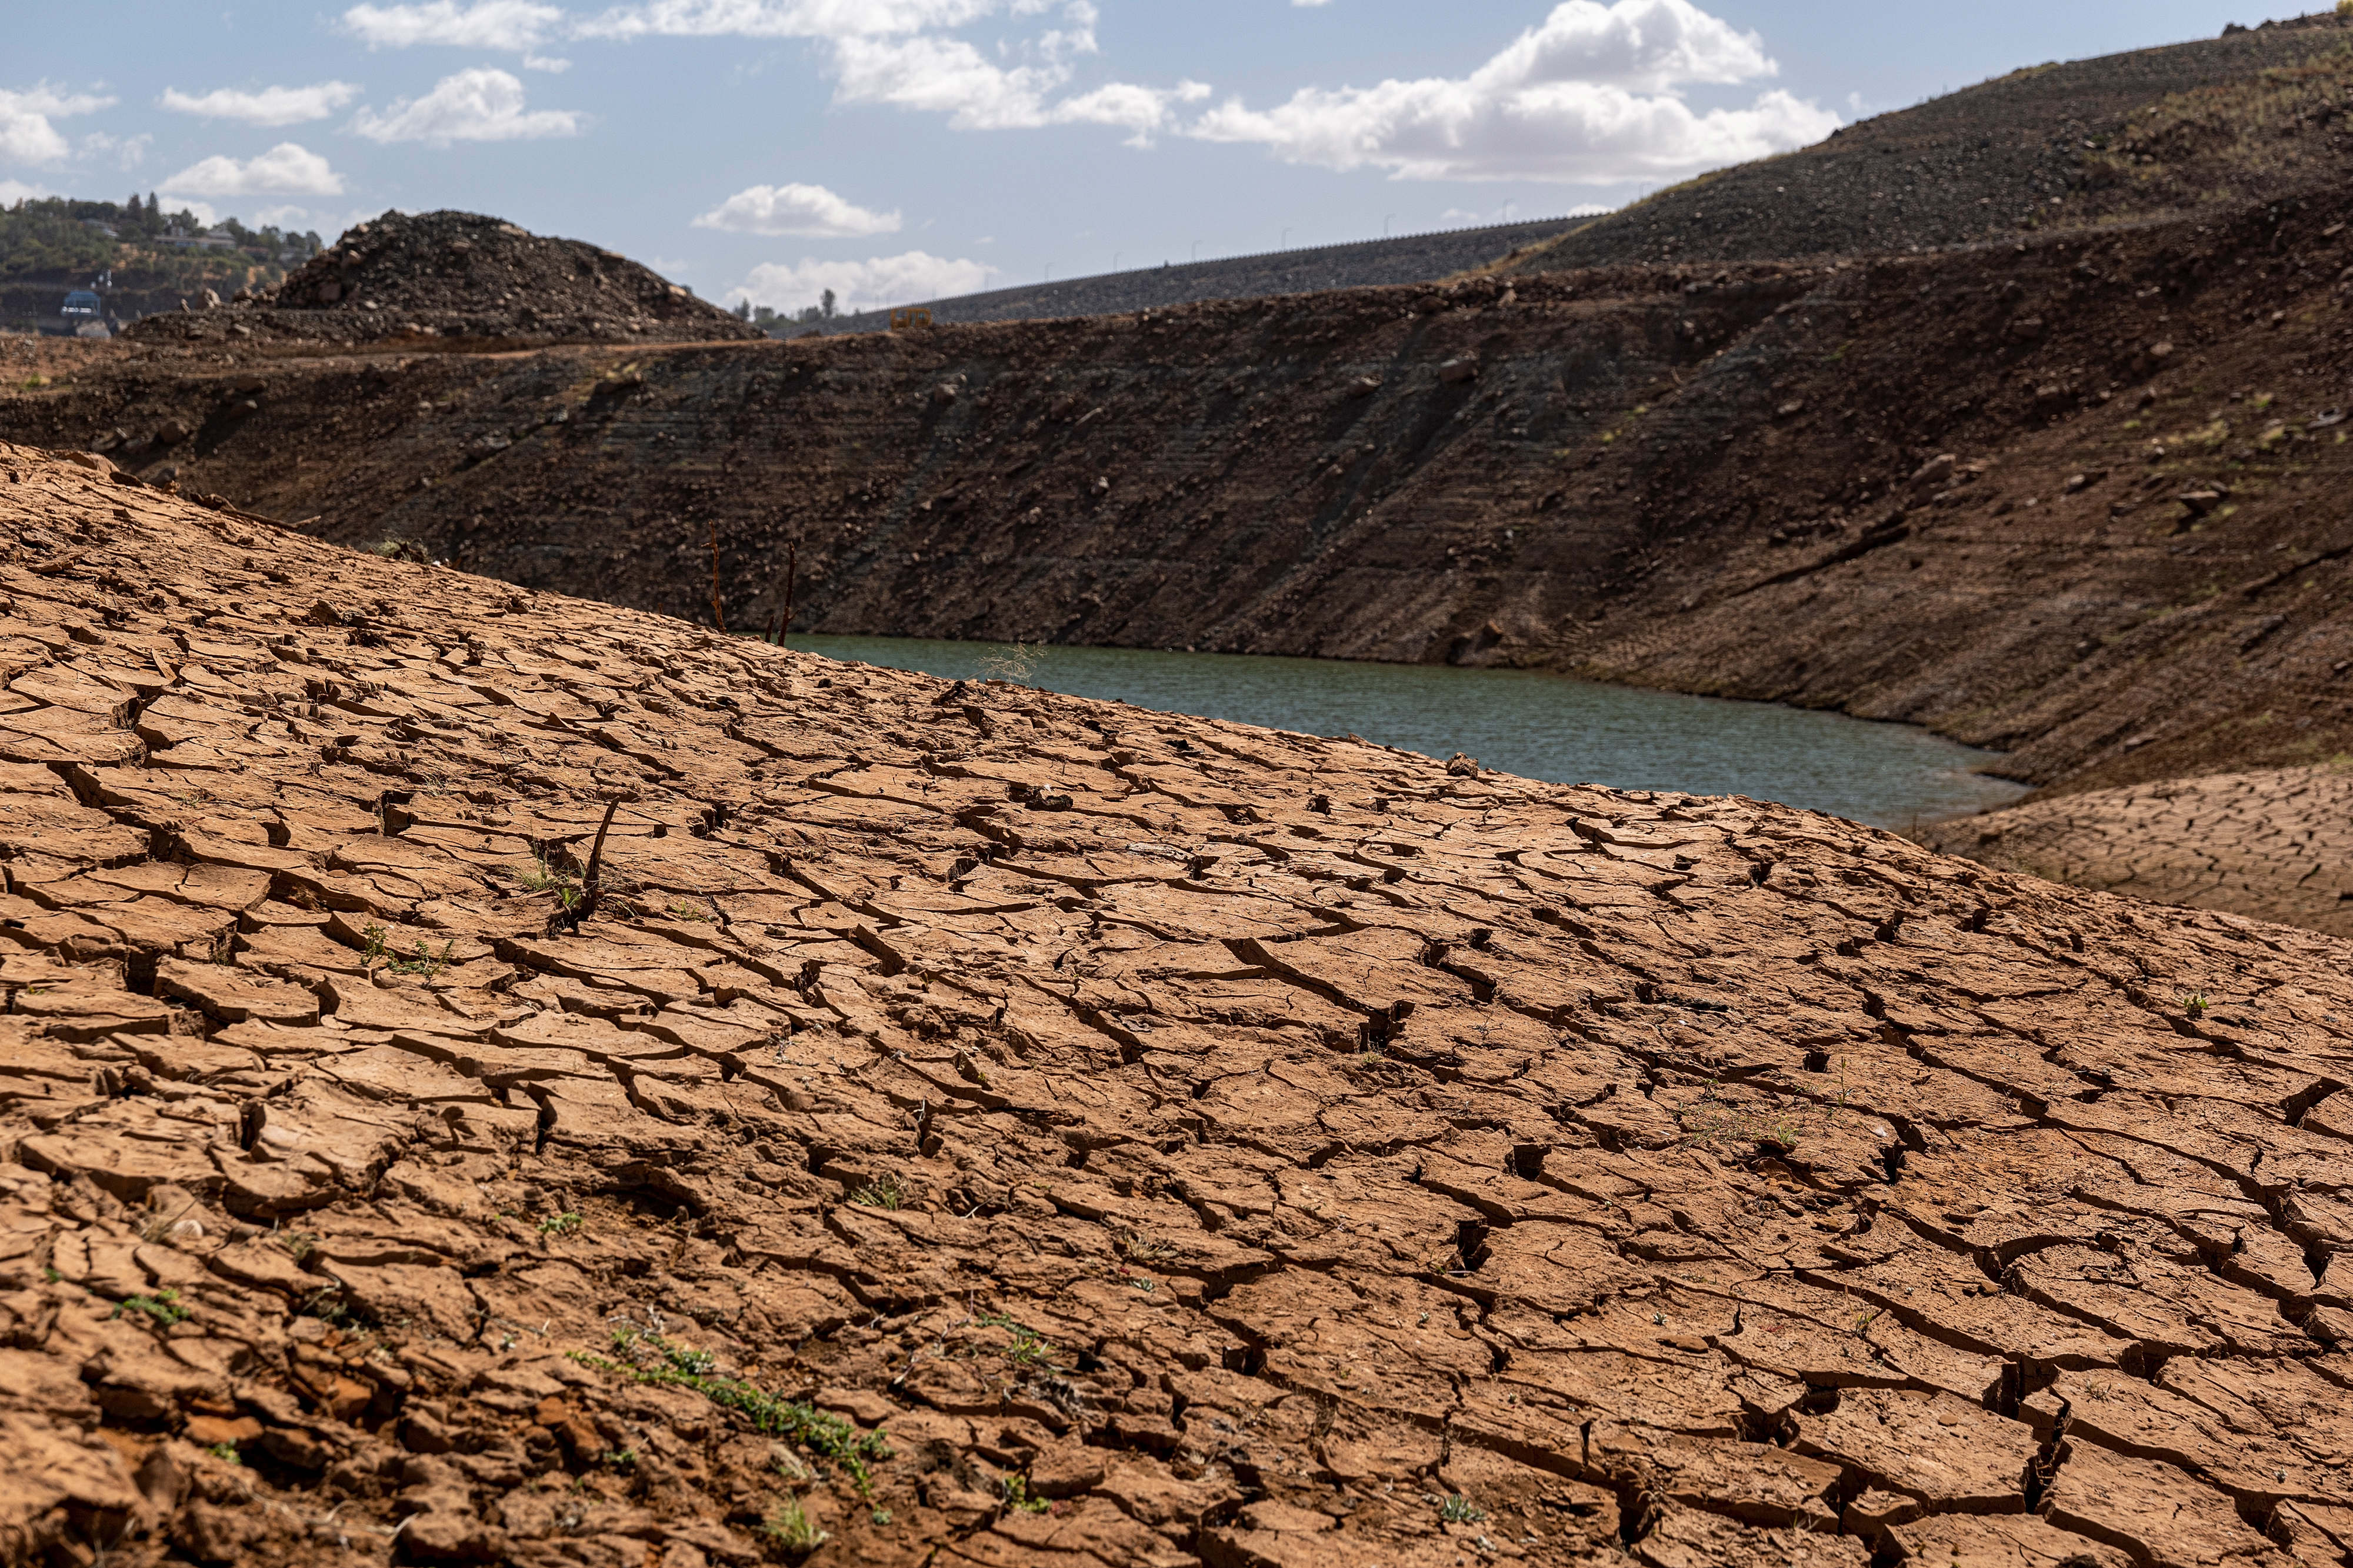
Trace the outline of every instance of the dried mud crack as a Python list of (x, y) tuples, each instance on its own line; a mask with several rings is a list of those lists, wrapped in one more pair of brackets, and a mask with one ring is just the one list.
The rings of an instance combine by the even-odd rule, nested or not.
[(1840, 822), (1756, 802), (1543, 786), (1371, 747), (827, 662), (664, 619), (339, 551), (24, 447), (0, 447), (5, 711), (0, 713), (0, 1562), (30, 1563), (1021, 1563), (2274, 1564), (2342, 1562), (2352, 1541), (2350, 979), (2336, 939), (2032, 882)]

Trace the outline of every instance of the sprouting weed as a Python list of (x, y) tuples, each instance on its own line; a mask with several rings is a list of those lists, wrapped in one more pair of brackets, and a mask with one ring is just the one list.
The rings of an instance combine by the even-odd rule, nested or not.
[(861, 1495), (871, 1486), (871, 1463), (892, 1456), (882, 1430), (862, 1435), (849, 1420), (804, 1403), (786, 1400), (742, 1379), (720, 1375), (713, 1353), (671, 1343), (663, 1335), (624, 1329), (612, 1335), (612, 1348), (629, 1361), (617, 1362), (579, 1352), (569, 1352), (570, 1359), (584, 1366), (618, 1373), (641, 1385), (684, 1387), (744, 1417), (760, 1433), (798, 1443), (818, 1458), (841, 1466)]
[(133, 1295), (122, 1300), (110, 1316), (119, 1318), (127, 1310), (144, 1313), (157, 1323), (167, 1328), (187, 1320), (191, 1315), (189, 1310), (178, 1304), (178, 1292), (174, 1289), (164, 1288), (150, 1295)]
[(1475, 1523), (1486, 1520), (1486, 1511), (1466, 1496), (1453, 1495), (1446, 1498), (1440, 1507), (1439, 1515), (1442, 1522)]
[(582, 1215), (575, 1212), (569, 1212), (538, 1222), (537, 1230), (543, 1237), (567, 1236), (577, 1232), (584, 1223)]
[(691, 901), (680, 900), (671, 903), (667, 910), (671, 918), (685, 921), (708, 922), (711, 918), (707, 910)]
[(871, 1522), (878, 1527), (887, 1527), (893, 1521), (893, 1512), (888, 1508), (876, 1507), (872, 1510), (870, 1516)]
[(414, 957), (393, 960), (387, 967), (395, 973), (418, 974), (430, 978), (451, 965), (454, 961), (454, 940), (446, 942), (438, 954), (432, 953), (422, 940), (414, 942)]
[(818, 1528), (810, 1519), (802, 1504), (797, 1500), (788, 1500), (779, 1503), (761, 1525), (761, 1531), (786, 1552), (804, 1555), (813, 1552), (829, 1538), (829, 1532)]
[(364, 962), (371, 965), (385, 957), (387, 931), (382, 924), (371, 923), (363, 928), (363, 935), (364, 939)]
[(2210, 1003), (2203, 994), (2192, 993), (2184, 997), (2181, 1004), (2186, 1016), (2193, 1019), (2201, 1017), (2208, 1011)]
[(634, 1468), (638, 1461), (638, 1451), (633, 1447), (606, 1451), (601, 1458), (604, 1465), (616, 1469), (627, 1469)]
[(534, 855), (527, 867), (516, 872), (518, 880), (527, 891), (535, 892), (568, 888), (571, 884), (565, 873), (552, 867), (543, 856)]
[(1024, 1367), (1051, 1368), (1057, 1365), (1058, 1347), (1034, 1331), (1002, 1313), (989, 1313), (974, 1320), (978, 1327), (1002, 1327), (1008, 1330), (1012, 1342), (1003, 1352), (1007, 1360)]
[(1008, 1508), (1014, 1511), (1024, 1513), (1042, 1513), (1048, 1511), (1051, 1505), (1047, 1499), (1032, 1497), (1029, 1491), (1029, 1483), (1026, 1478), (1018, 1475), (1007, 1475), (1000, 1481)]
[(850, 1201), (860, 1205), (895, 1211), (902, 1207), (906, 1195), (894, 1174), (887, 1173), (851, 1192)]
[(234, 1444), (226, 1442), (210, 1445), (206, 1450), (210, 1456), (228, 1465), (242, 1466), (241, 1455)]

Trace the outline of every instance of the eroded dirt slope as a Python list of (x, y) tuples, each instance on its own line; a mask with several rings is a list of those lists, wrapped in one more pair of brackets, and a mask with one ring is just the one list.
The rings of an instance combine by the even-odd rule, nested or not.
[(0, 1561), (692, 1565), (796, 1558), (828, 1563), (1649, 1563), (2340, 1564), (2353, 1538), (2348, 955), (2331, 938), (2054, 888), (1780, 806), (1546, 786), (1375, 748), (825, 662), (638, 613), (349, 553), (21, 447), (0, 448), (7, 711), (0, 714)]

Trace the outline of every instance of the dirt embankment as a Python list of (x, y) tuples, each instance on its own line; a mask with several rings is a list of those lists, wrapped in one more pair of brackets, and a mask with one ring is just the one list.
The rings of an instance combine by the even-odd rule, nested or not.
[(1776, 806), (1539, 785), (1369, 747), (824, 662), (649, 616), (346, 552), (20, 448), (0, 447), (7, 711), (0, 714), (0, 1563), (809, 1564), (1271, 1564), (1999, 1563), (2288, 1568), (2351, 1551), (2352, 994), (2341, 942), (1985, 872), (1884, 835)]
[(785, 545), (800, 542), (802, 627), (1391, 658), (1504, 661), (1916, 721), (2014, 752), (2013, 767), (2036, 783), (2082, 788), (2235, 766), (2310, 763), (2353, 747), (2353, 538), (2336, 502), (2348, 468), (2344, 199), (2109, 234), (1829, 268), (1636, 268), (1196, 307), (1177, 312), (794, 343), (485, 355), (192, 358), (95, 354), (83, 375), (0, 401), (5, 429), (51, 447), (85, 447), (358, 545), (395, 539), (505, 579), (695, 616), (708, 616), (712, 531), (730, 624), (765, 626), (780, 603)]

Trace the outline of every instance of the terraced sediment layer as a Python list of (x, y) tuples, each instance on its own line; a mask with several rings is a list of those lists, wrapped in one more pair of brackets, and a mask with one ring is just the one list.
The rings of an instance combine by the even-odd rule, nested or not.
[(1896, 837), (1760, 803), (1546, 786), (1377, 748), (822, 661), (649, 616), (348, 552), (25, 447), (0, 447), (7, 711), (0, 714), (0, 1561), (590, 1564), (1545, 1563), (2338, 1563), (2353, 1541), (2348, 1074), (2353, 1003), (2344, 943), (2304, 931), (2147, 907), (1945, 860)]

